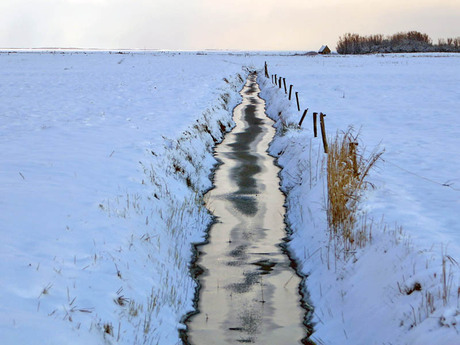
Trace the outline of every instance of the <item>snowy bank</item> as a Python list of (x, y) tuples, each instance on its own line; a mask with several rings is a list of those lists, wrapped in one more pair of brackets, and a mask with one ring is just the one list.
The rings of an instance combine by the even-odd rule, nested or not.
[(228, 55), (203, 56), (193, 53), (29, 52), (0, 54), (0, 129), (1, 133), (0, 172), (0, 229), (2, 237), (0, 251), (0, 344), (71, 344), (132, 343), (167, 344), (180, 343), (178, 329), (183, 327), (180, 319), (193, 308), (195, 283), (190, 276), (191, 243), (202, 241), (211, 218), (202, 201), (203, 192), (211, 187), (210, 174), (215, 161), (212, 154), (214, 146), (233, 125), (232, 109), (238, 102), (246, 71)]
[[(267, 102), (267, 114), (277, 121), (277, 135), (270, 149), (282, 167), (282, 189), (287, 195), (287, 221), (292, 231), (290, 247), (299, 261), (302, 273), (307, 276), (306, 285), (310, 297), (307, 302), (313, 305), (315, 329), (312, 339), (319, 344), (460, 344), (457, 325), (460, 320), (459, 296), (460, 278), (458, 263), (460, 243), (460, 228), (456, 219), (460, 211), (457, 186), (460, 139), (458, 116), (460, 60), (456, 55), (425, 55), (333, 57), (276, 57), (267, 59), (270, 73), (286, 78), (287, 89), (291, 83), (300, 96), (301, 113), (294, 102), (289, 102), (284, 92), (260, 73), (261, 95)], [(359, 226), (366, 227), (372, 236), (366, 245), (347, 254), (334, 252), (329, 237), (326, 209), (327, 200), (326, 161), (320, 138), (312, 138), (311, 112), (326, 112), (326, 127), (330, 137), (352, 125), (360, 135), (359, 151), (366, 156), (375, 148), (385, 149), (385, 153), (368, 179), (372, 184), (362, 196)], [(302, 113), (306, 107), (311, 108), (301, 130), (296, 127)]]
[[(232, 125), (231, 110), (237, 104), (244, 77), (243, 65), (261, 67), (266, 59), (270, 72), (285, 77), (299, 94), (301, 108), (311, 108), (301, 130), (292, 125), (280, 131), (271, 148), (283, 167), (283, 190), (287, 193), (288, 221), (293, 232), (290, 245), (308, 279), (307, 285), (314, 308), (315, 335), (318, 344), (457, 344), (458, 303), (460, 232), (458, 195), (460, 130), (458, 122), (460, 56), (444, 54), (417, 54), (374, 56), (291, 56), (287, 53), (205, 52), (21, 52), (0, 52), (0, 234), (0, 343), (5, 344), (27, 344), (31, 341), (52, 344), (149, 343), (178, 344), (182, 317), (192, 309), (195, 285), (189, 271), (192, 242), (201, 242), (211, 217), (202, 205), (202, 193), (211, 186), (209, 175), (213, 166), (212, 147)], [(330, 135), (351, 125), (362, 134), (359, 148), (385, 148), (385, 154), (368, 179), (376, 188), (367, 190), (360, 206), (373, 230), (372, 242), (343, 261), (328, 252), (327, 220), (325, 210), (324, 156), (319, 139), (313, 139), (310, 127), (312, 111), (326, 112), (326, 127)], [(281, 110), (287, 124), (297, 123), (301, 115), (280, 89), (259, 77), (269, 116), (276, 120)]]

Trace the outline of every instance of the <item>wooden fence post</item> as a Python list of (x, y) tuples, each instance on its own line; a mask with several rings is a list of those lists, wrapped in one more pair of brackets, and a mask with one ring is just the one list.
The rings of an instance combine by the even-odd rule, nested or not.
[(285, 77), (284, 79), (283, 77), (283, 82), (285, 94), (287, 94), (286, 81)]
[(275, 74), (274, 76), (275, 82), (276, 87), (277, 85), (277, 74)]
[(272, 74), (271, 76), (272, 84), (274, 84), (274, 75)]
[(314, 137), (317, 137), (317, 112), (314, 112), (313, 115), (313, 125)]
[(356, 146), (357, 148), (358, 144), (357, 142), (350, 142), (349, 145), (349, 153), (351, 157), (352, 161), (353, 169), (354, 176), (357, 177), (359, 176), (358, 166), (357, 161)]
[(320, 113), (320, 123), (322, 135), (322, 139), (323, 143), (324, 153), (328, 154), (328, 146), (327, 142), (325, 126), (324, 122), (324, 118), (326, 115), (327, 114)]
[(269, 76), (267, 63), (265, 60), (265, 74), (266, 78), (269, 78)]
[(280, 77), (279, 78), (279, 88), (283, 87), (282, 86), (282, 79), (284, 78)]
[(298, 92), (295, 92), (296, 99), (298, 111), (300, 111), (300, 106), (298, 96)]
[(288, 99), (291, 100), (291, 97), (293, 85), (291, 83), (289, 90), (289, 95)]
[(301, 127), (301, 126), (306, 115), (308, 111), (308, 107), (307, 110), (306, 108), (299, 122), (298, 126)]

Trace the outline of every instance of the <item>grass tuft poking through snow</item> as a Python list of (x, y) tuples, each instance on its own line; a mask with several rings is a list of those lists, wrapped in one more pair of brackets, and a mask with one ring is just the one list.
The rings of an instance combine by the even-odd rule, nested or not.
[(370, 170), (378, 160), (384, 151), (370, 153), (369, 157), (365, 157), (357, 152), (358, 140), (358, 135), (354, 136), (351, 127), (346, 132), (337, 134), (335, 138), (330, 145), (327, 157), (327, 213), (329, 228), (329, 240), (334, 243), (334, 252), (337, 254), (343, 251), (344, 259), (357, 248), (362, 248), (367, 242), (371, 240), (371, 233), (366, 225), (358, 227), (356, 223), (366, 224), (360, 221), (359, 215), (357, 215), (363, 190), (369, 185), (366, 178)]

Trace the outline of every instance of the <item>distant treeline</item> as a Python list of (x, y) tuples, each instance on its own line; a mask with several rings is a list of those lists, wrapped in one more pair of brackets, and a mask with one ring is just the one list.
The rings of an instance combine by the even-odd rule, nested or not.
[(460, 37), (443, 39), (439, 39), (437, 44), (433, 44), (432, 39), (426, 34), (414, 31), (402, 32), (387, 36), (379, 34), (367, 36), (362, 36), (358, 34), (347, 33), (339, 38), (336, 49), (339, 54), (357, 54), (380, 53), (424, 52), (460, 52)]

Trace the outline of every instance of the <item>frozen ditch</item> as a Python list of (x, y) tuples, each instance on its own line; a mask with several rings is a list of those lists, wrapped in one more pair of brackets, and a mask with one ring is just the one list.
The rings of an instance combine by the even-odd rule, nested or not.
[(208, 193), (207, 205), (218, 219), (210, 230), (208, 243), (199, 247), (197, 264), (204, 272), (198, 277), (201, 287), (199, 292), (198, 313), (188, 319), (187, 341), (191, 344), (230, 344), (241, 343), (264, 344), (292, 344), (305, 342), (306, 329), (303, 323), (305, 312), (302, 308), (299, 290), (300, 279), (292, 267), (292, 263), (281, 246), (286, 235), (284, 220), (284, 196), (279, 189), (278, 167), (274, 164), (274, 160), (267, 152), (268, 146), (274, 135), (273, 122), (264, 114), (265, 102), (257, 96), (260, 91), (255, 74), (251, 74), (241, 92), (244, 100), (234, 110), (235, 128), (216, 149), (216, 157), (223, 163), (216, 172), (214, 179), (215, 188)]

